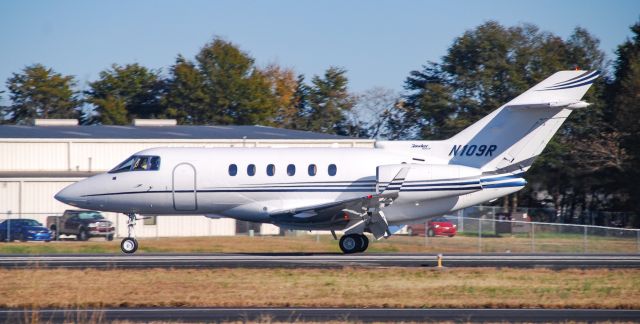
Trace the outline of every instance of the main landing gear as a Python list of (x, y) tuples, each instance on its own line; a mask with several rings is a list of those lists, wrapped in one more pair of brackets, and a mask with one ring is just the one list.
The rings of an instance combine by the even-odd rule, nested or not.
[(349, 234), (342, 236), (339, 242), (340, 249), (346, 254), (356, 253), (359, 252), (363, 252), (367, 249), (369, 242), (368, 238), (364, 234), (360, 234), (352, 233), (354, 234)]
[(129, 213), (131, 214), (127, 214), (128, 218), (128, 223), (127, 221), (128, 229), (128, 237), (124, 238), (121, 242), (121, 249), (123, 253), (129, 254), (133, 254), (138, 248), (138, 243), (135, 237), (134, 227), (136, 221), (136, 217), (134, 213)]

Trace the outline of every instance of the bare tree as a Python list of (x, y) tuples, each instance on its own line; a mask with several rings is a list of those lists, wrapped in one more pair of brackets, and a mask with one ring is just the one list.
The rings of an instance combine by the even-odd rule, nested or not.
[(353, 110), (349, 114), (349, 119), (353, 126), (361, 130), (360, 135), (371, 138), (382, 139), (394, 138), (390, 127), (390, 123), (401, 118), (402, 112), (402, 106), (399, 94), (393, 90), (381, 87), (375, 87), (356, 96), (357, 103)]

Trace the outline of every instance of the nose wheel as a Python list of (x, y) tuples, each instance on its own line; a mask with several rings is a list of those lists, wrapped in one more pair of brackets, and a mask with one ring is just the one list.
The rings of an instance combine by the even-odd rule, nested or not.
[(343, 253), (348, 254), (354, 253), (363, 252), (368, 248), (369, 240), (365, 235), (361, 234), (357, 234), (353, 233), (355, 234), (350, 234), (342, 236), (339, 242), (339, 246)]
[(136, 239), (135, 238), (131, 238), (127, 237), (129, 238), (124, 238), (121, 242), (121, 249), (124, 253), (129, 254), (135, 253), (138, 247), (138, 243)]
[(127, 221), (128, 229), (128, 237), (124, 238), (121, 242), (121, 248), (122, 252), (128, 254), (132, 254), (136, 252), (138, 248), (138, 243), (135, 237), (134, 227), (136, 222), (136, 218), (135, 214), (131, 213), (132, 214), (127, 214), (128, 218), (128, 223)]

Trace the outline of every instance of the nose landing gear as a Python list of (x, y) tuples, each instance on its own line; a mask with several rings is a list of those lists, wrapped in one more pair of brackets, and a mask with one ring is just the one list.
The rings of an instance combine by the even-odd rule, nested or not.
[(127, 254), (132, 254), (137, 251), (138, 247), (138, 243), (135, 237), (134, 227), (136, 222), (136, 218), (135, 214), (131, 213), (127, 214), (128, 218), (128, 223), (127, 221), (128, 229), (128, 237), (124, 238), (121, 242), (121, 251)]
[(369, 241), (367, 237), (363, 234), (359, 234), (353, 233), (354, 234), (349, 234), (342, 236), (339, 242), (339, 246), (343, 253), (348, 254), (354, 253), (363, 252), (368, 248)]

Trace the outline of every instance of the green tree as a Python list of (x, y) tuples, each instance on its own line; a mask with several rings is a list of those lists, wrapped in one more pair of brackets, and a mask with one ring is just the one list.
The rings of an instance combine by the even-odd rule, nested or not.
[(610, 86), (608, 98), (609, 97), (613, 105), (612, 116), (622, 132), (624, 147), (629, 151), (631, 159), (640, 158), (640, 139), (637, 137), (640, 132), (640, 98), (640, 21), (630, 28), (633, 34), (632, 38), (626, 41), (617, 48), (617, 58), (615, 62), (614, 79)]
[(99, 121), (101, 124), (108, 125), (123, 125), (131, 122), (125, 100), (125, 99), (109, 94), (102, 98), (95, 98), (91, 99), (91, 103), (98, 107), (99, 116), (89, 116), (85, 119), (85, 123), (91, 123)]
[[(602, 66), (602, 53), (591, 54), (598, 42), (582, 29), (577, 29), (568, 42), (548, 33), (540, 32), (536, 26), (528, 25), (507, 28), (495, 22), (490, 21), (457, 37), (440, 63), (431, 63), (423, 67), (422, 71), (412, 71), (405, 83), (405, 88), (408, 92), (406, 99), (407, 106), (415, 111), (415, 119), (421, 126), (420, 136), (429, 139), (443, 139), (451, 136), (534, 85), (542, 79), (559, 70), (574, 69), (576, 60), (586, 69)], [(599, 62), (591, 62), (587, 54), (599, 57)]]
[(614, 68), (614, 79), (607, 92), (607, 97), (611, 105), (610, 118), (614, 120), (615, 125), (620, 134), (620, 142), (625, 154), (623, 164), (623, 173), (618, 185), (624, 188), (626, 195), (625, 203), (628, 208), (636, 211), (635, 226), (640, 226), (640, 208), (637, 202), (637, 197), (640, 197), (640, 188), (637, 183), (640, 179), (640, 126), (640, 21), (631, 26), (632, 36), (617, 48), (617, 57)]
[[(0, 105), (0, 124), (4, 124), (5, 123), (7, 118), (6, 114), (8, 113), (7, 110), (7, 109), (4, 105)], [(4, 93), (4, 91), (0, 91), (0, 104), (2, 101), (2, 93)]]
[(307, 130), (308, 128), (307, 114), (309, 93), (311, 88), (305, 83), (305, 79), (303, 74), (298, 74), (296, 81), (296, 86), (295, 90), (293, 94), (291, 105), (293, 106), (293, 113), (294, 115), (291, 120), (292, 122), (287, 127), (292, 129)]
[(325, 71), (324, 76), (314, 76), (308, 94), (308, 105), (305, 113), (307, 120), (308, 130), (326, 133), (345, 135), (351, 133), (347, 119), (345, 114), (351, 110), (355, 103), (354, 99), (347, 90), (348, 80), (346, 76), (346, 70), (335, 67), (331, 67)]
[[(578, 27), (567, 40), (546, 32), (541, 32), (536, 26), (528, 24), (514, 27), (504, 27), (496, 22), (490, 21), (466, 32), (455, 40), (440, 63), (431, 63), (424, 66), (422, 70), (411, 72), (405, 83), (406, 97), (405, 131), (427, 139), (442, 139), (450, 137), (555, 72), (579, 67), (585, 69), (602, 69), (604, 54), (599, 49), (599, 41), (584, 29)], [(595, 105), (573, 115), (549, 145), (531, 171), (528, 179), (531, 184), (523, 194), (530, 205), (538, 202), (533, 199), (540, 193), (548, 193), (556, 208), (566, 211), (567, 217), (572, 219), (579, 211), (590, 207), (586, 202), (602, 193), (605, 184), (596, 178), (597, 172), (605, 169), (593, 169), (594, 164), (582, 158), (584, 153), (577, 152), (580, 145), (601, 141), (604, 147), (615, 143), (615, 136), (600, 136), (608, 128), (601, 96), (604, 83), (599, 80), (585, 98)], [(417, 125), (418, 131), (412, 132), (411, 125)], [(515, 207), (516, 196), (513, 197)]]
[(164, 88), (163, 80), (159, 77), (159, 71), (152, 70), (135, 63), (122, 66), (115, 64), (109, 69), (100, 72), (100, 79), (89, 84), (90, 89), (85, 92), (87, 102), (94, 105), (96, 114), (90, 122), (106, 124), (127, 124), (134, 118), (154, 118), (160, 116), (163, 112), (163, 108), (159, 102)]
[(23, 124), (31, 122), (35, 118), (79, 118), (79, 102), (75, 93), (72, 88), (75, 84), (73, 76), (64, 76), (40, 64), (34, 64), (24, 68), (21, 73), (14, 73), (7, 81), (7, 87), (8, 87), (12, 104), (4, 109), (4, 116), (8, 122), (18, 124)]
[(458, 124), (462, 122), (467, 123), (467, 119), (459, 118), (455, 115), (457, 108), (453, 99), (453, 87), (448, 81), (440, 66), (436, 63), (432, 62), (424, 66), (422, 71), (412, 71), (405, 82), (405, 89), (411, 90), (405, 97), (404, 105), (406, 112), (404, 119), (393, 125), (394, 132), (402, 138), (410, 138), (418, 136), (428, 139), (438, 138), (442, 139), (450, 137), (462, 129)]
[(162, 103), (165, 108), (165, 114), (169, 117), (176, 118), (179, 124), (200, 125), (210, 123), (213, 118), (210, 108), (209, 97), (207, 94), (203, 76), (193, 63), (181, 56), (177, 56), (176, 62), (171, 68), (171, 74), (167, 82), (166, 88), (167, 94), (162, 98)]
[(268, 79), (263, 72), (255, 67), (254, 59), (230, 42), (217, 38), (199, 51), (196, 57), (199, 69), (203, 76), (206, 92), (209, 97), (209, 108), (212, 118), (212, 122), (219, 124), (271, 124), (276, 111), (276, 102)]

